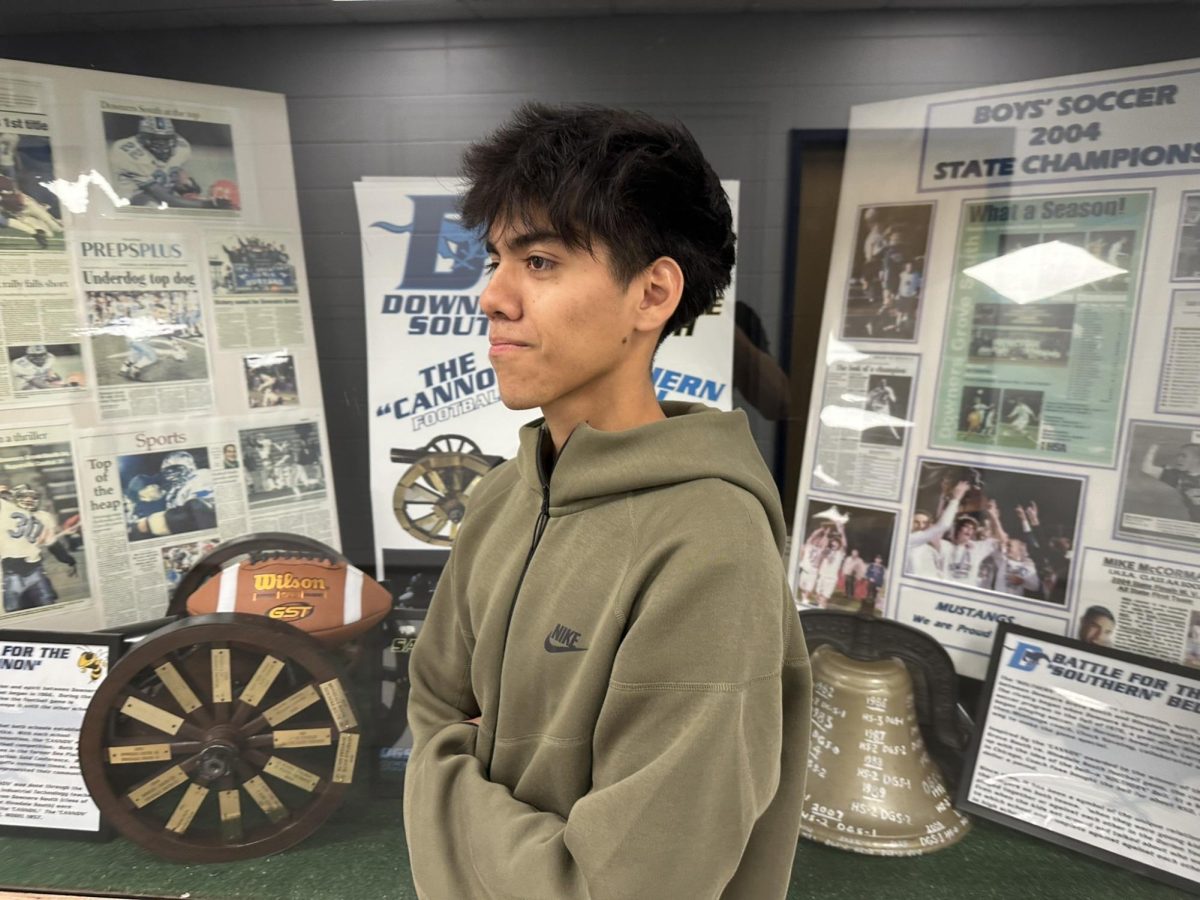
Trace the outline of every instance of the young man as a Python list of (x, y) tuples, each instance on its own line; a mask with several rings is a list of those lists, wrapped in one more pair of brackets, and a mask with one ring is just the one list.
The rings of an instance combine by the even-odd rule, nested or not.
[(810, 678), (805, 647), (779, 555), (785, 529), (774, 484), (754, 445), (743, 414), (656, 401), (650, 363), (662, 336), (703, 314), (729, 282), (734, 242), (729, 206), (715, 174), (686, 130), (621, 110), (524, 106), (509, 125), (467, 151), (463, 225), (485, 228), (493, 275), (482, 297), (501, 398), (512, 409), (540, 408), (544, 417), (522, 428), (519, 456), (493, 470), (474, 492), (411, 659), (409, 717), (415, 742), (406, 777), (405, 822), (414, 879), (421, 898), (781, 898), (786, 894), (797, 840), (810, 722)]

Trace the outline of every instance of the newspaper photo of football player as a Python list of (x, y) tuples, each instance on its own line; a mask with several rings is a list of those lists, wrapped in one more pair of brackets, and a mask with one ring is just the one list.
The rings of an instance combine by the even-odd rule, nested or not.
[(137, 291), (122, 292), (86, 292), (85, 299), (98, 385), (104, 386), (201, 380), (208, 377), (207, 351), (200, 297), (197, 291)]
[(932, 204), (897, 204), (866, 207), (859, 209), (856, 237), (852, 247), (853, 255), (847, 288), (842, 338), (913, 341), (924, 285), (924, 274), (933, 208)]
[(104, 135), (108, 150), (110, 181), (116, 193), (134, 208), (169, 209), (175, 211), (204, 211), (236, 216), (241, 207), (232, 131), (229, 124), (179, 116), (137, 115), (106, 110), (102, 112)]
[(166, 451), (118, 456), (118, 470), (123, 497), (128, 541), (134, 542), (193, 532), (214, 529), (217, 523), (216, 499), (207, 449), (202, 446)]
[(218, 540), (199, 541), (163, 546), (161, 550), (162, 559), (167, 586), (167, 596), (168, 600), (172, 597), (177, 586), (184, 576), (196, 562), (217, 546)]
[(905, 575), (935, 580), (956, 587), (1066, 605), (1083, 490), (1083, 479), (980, 466), (924, 461), (920, 465), (904, 566)]
[(248, 355), (243, 358), (248, 405), (252, 410), (297, 405), (299, 401), (296, 383), (295, 363), (292, 355), (281, 352), (276, 353)]
[(292, 242), (299, 239), (285, 233), (250, 233), (232, 232), (206, 234), (210, 280), (214, 296), (226, 296), (256, 294), (298, 294), (297, 271), (292, 259), (299, 254), (299, 248)]
[(797, 554), (793, 581), (797, 607), (813, 606), (851, 611), (868, 610), (881, 615), (891, 563), (891, 553), (896, 517), (895, 512), (809, 498), (804, 535), (795, 539), (804, 541)]
[(6, 615), (86, 598), (88, 594), (87, 563), (80, 523), (79, 500), (69, 444), (64, 443), (24, 445), (0, 448), (0, 578), (3, 584), (3, 610)]
[(50, 140), (46, 136), (25, 134), (5, 130), (0, 132), (0, 250), (12, 250), (24, 253), (39, 250), (63, 251), (65, 247), (61, 212), (57, 196), (44, 186), (54, 180)]
[(239, 435), (243, 465), (246, 475), (247, 499), (251, 508), (321, 498), (326, 495), (323, 456), (318, 425), (310, 422), (240, 430)]
[(31, 343), (6, 347), (12, 388), (16, 394), (34, 395), (40, 392), (83, 389), (86, 385), (81, 354), (80, 344), (51, 344)]

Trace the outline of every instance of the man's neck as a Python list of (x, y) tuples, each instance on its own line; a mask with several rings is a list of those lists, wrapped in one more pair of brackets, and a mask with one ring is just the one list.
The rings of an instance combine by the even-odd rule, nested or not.
[(654, 392), (653, 385), (647, 381), (643, 388), (634, 391), (616, 401), (605, 403), (578, 401), (570, 397), (561, 398), (553, 404), (541, 409), (557, 455), (577, 426), (586, 422), (591, 428), (602, 431), (621, 431), (652, 423), (666, 418)]

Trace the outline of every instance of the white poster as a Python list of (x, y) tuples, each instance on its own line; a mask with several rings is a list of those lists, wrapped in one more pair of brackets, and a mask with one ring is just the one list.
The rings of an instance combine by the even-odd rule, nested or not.
[(0, 60), (0, 411), (0, 503), (15, 516), (0, 564), (4, 585), (4, 615), (13, 627), (86, 630), (160, 616), (180, 575), (215, 543), (254, 531), (297, 531), (338, 547), (339, 539), (284, 97), (276, 94)]
[[(516, 453), (518, 427), (538, 416), (536, 410), (513, 412), (503, 406), (488, 356), (487, 319), (478, 302), (486, 282), (487, 253), (479, 236), (458, 224), (456, 205), (460, 185), (453, 179), (383, 178), (359, 181), (356, 188), (363, 253), (368, 352), (371, 490), (377, 561), (380, 572), (389, 553), (450, 547), (472, 488), (490, 468)], [(735, 293), (732, 284), (717, 309), (683, 332), (669, 337), (656, 357), (652, 376), (660, 399), (702, 402), (724, 409), (731, 408), (732, 349)], [(726, 183), (736, 221), (737, 184)]]
[[(1192, 60), (884, 102), (853, 107), (811, 413), (799, 488), (791, 567), (798, 602), (858, 610), (863, 578), (849, 562), (822, 593), (801, 588), (801, 572), (868, 540), (852, 504), (881, 505), (895, 513), (897, 558), (874, 606), (886, 615), (939, 637), (963, 675), (983, 677), (998, 623), (1011, 622), (1186, 662), (1191, 608), (1187, 589), (1149, 590), (1148, 577), (1123, 575), (1117, 561), (1185, 572), (1200, 565), (1200, 406), (1195, 283), (1200, 275), (1200, 146), (1185, 125), (1200, 113), (1200, 61)], [(849, 510), (839, 533), (812, 528), (810, 509)], [(885, 377), (896, 401), (879, 390)]]

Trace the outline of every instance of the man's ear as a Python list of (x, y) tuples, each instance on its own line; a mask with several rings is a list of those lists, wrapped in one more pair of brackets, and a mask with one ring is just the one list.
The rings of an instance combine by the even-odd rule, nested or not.
[(664, 256), (653, 261), (638, 278), (643, 288), (636, 312), (635, 330), (657, 334), (665, 325), (675, 311), (680, 301), (684, 285), (684, 277), (680, 266), (673, 258)]

